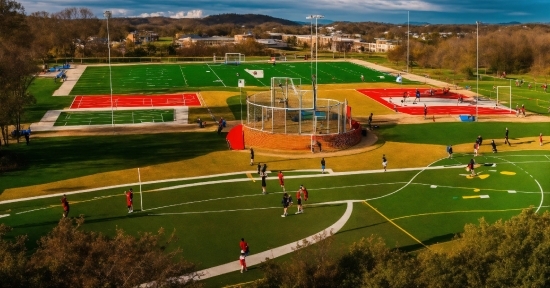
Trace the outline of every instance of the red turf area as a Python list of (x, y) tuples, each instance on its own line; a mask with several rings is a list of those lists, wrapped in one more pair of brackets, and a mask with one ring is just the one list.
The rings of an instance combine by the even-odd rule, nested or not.
[[(113, 107), (150, 107), (183, 106), (201, 106), (197, 93), (179, 93), (177, 94), (142, 95), (113, 95), (112, 102)], [(70, 108), (72, 109), (91, 108), (102, 108), (111, 107), (111, 96), (107, 95), (88, 95), (86, 96), (76, 96)]]
[[(381, 104), (393, 110), (395, 109), (399, 112), (414, 115), (424, 115), (424, 106), (425, 104), (429, 115), (476, 115), (476, 105), (473, 98), (452, 92), (445, 92), (441, 89), (434, 89), (432, 96), (429, 88), (422, 88), (418, 90), (421, 92), (420, 100), (415, 102), (416, 88), (393, 88), (389, 89), (362, 89), (356, 90), (361, 93), (375, 100)], [(488, 103), (480, 100), (477, 106), (477, 114), (487, 115), (492, 114), (510, 114), (508, 107), (496, 106), (494, 102)], [(458, 98), (463, 97), (463, 102), (459, 103)]]

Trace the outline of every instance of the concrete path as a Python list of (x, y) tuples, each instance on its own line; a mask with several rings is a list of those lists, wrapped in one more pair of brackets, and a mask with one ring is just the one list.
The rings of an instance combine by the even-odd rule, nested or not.
[(65, 70), (65, 73), (67, 77), (65, 82), (64, 80), (63, 84), (57, 89), (59, 90), (54, 91), (53, 96), (68, 96), (76, 84), (78, 80), (83, 73), (87, 66), (85, 65), (72, 65), (70, 69)]
[[(285, 255), (294, 251), (298, 243), (301, 243), (304, 239), (311, 243), (315, 243), (318, 239), (317, 235), (323, 231), (320, 232), (298, 241), (281, 246), (273, 249), (250, 255), (245, 259), (248, 267), (259, 264), (267, 258), (276, 258)], [(235, 261), (199, 271), (200, 279), (205, 279), (240, 270), (240, 266), (237, 257)], [(349, 219), (353, 210), (353, 201), (335, 201), (337, 202), (323, 203), (325, 205), (347, 203), (347, 209), (339, 220), (324, 230), (325, 231), (335, 233), (339, 231)], [(355, 200), (357, 202), (363, 200)]]
[[(328, 236), (331, 236), (331, 232), (334, 234), (342, 228), (349, 219), (353, 210), (353, 202), (361, 202), (365, 200), (349, 200), (345, 201), (338, 201), (322, 203), (316, 205), (329, 205), (346, 203), (347, 205), (346, 210), (340, 219), (336, 222), (322, 231), (301, 240), (255, 254), (246, 257), (247, 267), (260, 264), (267, 258), (276, 258), (293, 252), (297, 245), (298, 244), (305, 240), (313, 244), (320, 240), (318, 235), (326, 231)], [(198, 274), (198, 279), (193, 280), (201, 280), (240, 270), (240, 266), (237, 257), (236, 260), (228, 263), (195, 272)], [(139, 285), (139, 287), (156, 287), (156, 282), (150, 282)], [(181, 276), (172, 280), (179, 280), (183, 282), (186, 282), (190, 280), (189, 276)]]

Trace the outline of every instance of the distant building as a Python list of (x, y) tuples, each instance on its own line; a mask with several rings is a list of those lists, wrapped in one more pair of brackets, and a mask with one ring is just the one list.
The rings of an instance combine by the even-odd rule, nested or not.
[(151, 31), (135, 31), (130, 33), (129, 33), (126, 38), (127, 40), (132, 42), (135, 44), (139, 44), (152, 42), (160, 40), (159, 39), (159, 34)]

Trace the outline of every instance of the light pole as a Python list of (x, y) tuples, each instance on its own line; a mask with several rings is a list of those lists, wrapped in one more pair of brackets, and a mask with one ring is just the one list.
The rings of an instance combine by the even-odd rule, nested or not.
[(476, 121), (478, 121), (478, 111), (479, 91), (479, 23), (481, 22), (477, 21), (476, 22), (477, 27), (476, 36), (476, 95)]
[(410, 21), (409, 12), (408, 10), (408, 14), (407, 31), (407, 62), (406, 71), (408, 75), (409, 69), (409, 44), (410, 26)]
[(305, 18), (307, 19), (315, 19), (315, 23), (316, 31), (315, 35), (316, 39), (315, 48), (315, 72), (315, 76), (312, 82), (313, 82), (314, 100), (313, 98), (314, 111), (316, 111), (316, 104), (317, 96), (316, 89), (318, 78), (317, 72), (318, 52), (318, 19), (324, 18), (324, 16), (322, 15), (310, 15)]
[(107, 42), (108, 48), (108, 60), (109, 70), (110, 90), (110, 100), (111, 104), (112, 120), (112, 126), (114, 129), (114, 119), (113, 98), (112, 78), (111, 63), (110, 43), (109, 28), (109, 21), (108, 23), (109, 17), (110, 19), (112, 15), (111, 11), (105, 11), (104, 14), (105, 19), (106, 17), (107, 23), (107, 34), (108, 38)]

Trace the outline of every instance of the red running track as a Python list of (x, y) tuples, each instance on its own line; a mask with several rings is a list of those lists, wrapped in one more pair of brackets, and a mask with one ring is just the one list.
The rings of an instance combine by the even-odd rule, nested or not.
[[(429, 88), (423, 88), (419, 89), (421, 93), (420, 102), (416, 104), (412, 104), (415, 97), (416, 88), (393, 88), (389, 89), (359, 89), (357, 91), (367, 96), (392, 110), (397, 108), (398, 112), (414, 115), (424, 115), (424, 104), (429, 103), (427, 107), (428, 114), (433, 115), (476, 115), (476, 105), (472, 104), (468, 105), (467, 102), (473, 99), (458, 93), (450, 92), (444, 93), (442, 89), (434, 89), (431, 96)], [(510, 114), (509, 108), (503, 107), (490, 107), (478, 105), (477, 110), (477, 114), (487, 115), (496, 114)], [(401, 101), (406, 93), (407, 97), (406, 106), (401, 106)], [(457, 100), (462, 96), (465, 102), (459, 105)], [(385, 98), (390, 97), (393, 99), (393, 103), (388, 102)]]
[[(141, 95), (113, 95), (112, 99), (113, 107), (151, 107), (174, 106), (201, 106), (197, 93), (180, 93), (178, 94)], [(106, 108), (111, 107), (111, 97), (108, 95), (88, 95), (86, 96), (76, 96), (71, 105), (70, 109), (95, 108)]]

